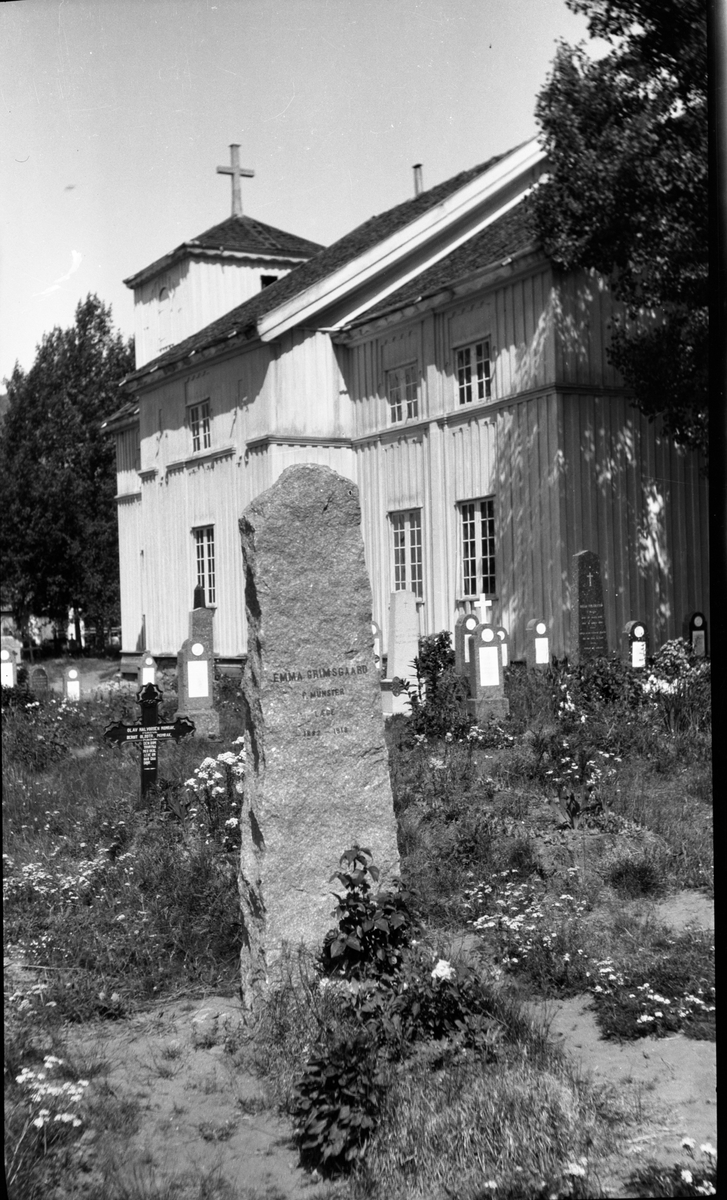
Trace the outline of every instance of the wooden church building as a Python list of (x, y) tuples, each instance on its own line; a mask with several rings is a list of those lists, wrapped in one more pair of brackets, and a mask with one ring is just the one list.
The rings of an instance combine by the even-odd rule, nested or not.
[(653, 648), (682, 632), (683, 619), (695, 608), (708, 614), (708, 491), (696, 455), (675, 447), (631, 405), (606, 355), (613, 304), (607, 281), (594, 274), (558, 272), (532, 236), (525, 199), (548, 165), (537, 141), (531, 141), (424, 191), (415, 172), (415, 195), (324, 248), (241, 215), (237, 147), (232, 148), (233, 216), (127, 280), (135, 294), (137, 368), (123, 384), (123, 407), (106, 425), (116, 437), (123, 652), (128, 667), (144, 648), (159, 658), (175, 658), (186, 632), (194, 587), (201, 584), (214, 615), (215, 652), (221, 663), (238, 663), (246, 651), (243, 575), (238, 522), (245, 507), (292, 463), (323, 463), (358, 483), (373, 609), (386, 648), (390, 593), (409, 588), (416, 594), (421, 634), (453, 629), (456, 618), (483, 593), (494, 599), (494, 616), (510, 633), (510, 659), (524, 658), (526, 624), (532, 617), (546, 620), (552, 654), (569, 652), (572, 555), (586, 549), (600, 555), (609, 648), (617, 652), (628, 620), (646, 621)]

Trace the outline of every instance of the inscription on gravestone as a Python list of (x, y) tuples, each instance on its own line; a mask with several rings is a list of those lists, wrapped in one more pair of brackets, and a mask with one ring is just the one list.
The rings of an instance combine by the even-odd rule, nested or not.
[(340, 855), (355, 842), (370, 849), (387, 883), (399, 866), (378, 676), (372, 655), (371, 590), (365, 567), (357, 486), (327, 468), (307, 465), (287, 468), (274, 485), (247, 508), (240, 522), (248, 629), (248, 656), (243, 675), (248, 776), (241, 818), (242, 839), (240, 885), (244, 938), (241, 967), (244, 1003), (251, 1007), (285, 942), (318, 947), (333, 922), (330, 876), (338, 867)]
[(599, 555), (589, 551), (581, 551), (573, 556), (571, 584), (571, 620), (570, 653), (571, 660), (576, 663), (607, 656), (608, 651)]

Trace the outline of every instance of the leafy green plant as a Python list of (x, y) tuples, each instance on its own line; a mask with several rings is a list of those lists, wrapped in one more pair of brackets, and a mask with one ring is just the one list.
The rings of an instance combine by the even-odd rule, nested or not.
[(331, 876), (331, 881), (338, 880), (345, 890), (343, 895), (336, 895), (337, 903), (334, 914), (337, 918), (337, 928), (326, 935), (320, 956), (320, 966), (325, 974), (334, 974), (350, 979), (359, 979), (369, 975), (378, 976), (394, 973), (400, 968), (404, 950), (409, 944), (413, 931), (406, 894), (401, 887), (373, 895), (369, 877), (377, 882), (379, 878), (378, 868), (373, 864), (371, 850), (354, 845), (341, 856), (341, 869)]
[(350, 1169), (363, 1154), (379, 1115), (386, 1080), (379, 1060), (377, 1041), (363, 1028), (352, 1037), (345, 1037), (336, 1043), (320, 1047), (311, 1055), (297, 1084), (297, 1099), (294, 1109), (297, 1125), (294, 1137), (299, 1150), (302, 1164), (325, 1174), (339, 1173)]
[(417, 678), (417, 689), (406, 688), (411, 706), (411, 722), (414, 732), (429, 737), (438, 737), (448, 733), (456, 737), (465, 735), (472, 723), (466, 704), (469, 688), (467, 682), (455, 672), (455, 655), (451, 645), (451, 634), (447, 630), (421, 638), (419, 644), (419, 652), (414, 661)]

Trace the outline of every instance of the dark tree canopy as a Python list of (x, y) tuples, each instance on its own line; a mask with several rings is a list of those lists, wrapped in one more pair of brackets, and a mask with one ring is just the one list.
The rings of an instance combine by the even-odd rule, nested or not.
[(64, 621), (71, 606), (100, 631), (119, 621), (119, 574), (117, 525), (114, 496), (116, 489), (114, 445), (102, 432), (101, 423), (119, 406), (118, 383), (133, 367), (133, 350), (112, 327), (111, 310), (92, 294), (76, 308), (75, 324), (67, 330), (56, 328), (42, 338), (33, 365), (26, 374), (17, 364), (8, 383), (9, 406), (4, 418), (0, 443), (0, 545), (2, 553), (4, 590), (9, 594), (16, 619), (24, 630), (30, 613)]
[(607, 40), (613, 48), (605, 57), (592, 62), (583, 48), (560, 44), (551, 74), (537, 101), (536, 114), (550, 160), (549, 178), (535, 192), (532, 200), (537, 228), (546, 251), (563, 269), (590, 268), (611, 276), (615, 296), (624, 303), (624, 314), (615, 324), (609, 353), (642, 411), (650, 418), (662, 415), (665, 432), (680, 444), (707, 452), (708, 372), (708, 253), (707, 0), (566, 0), (569, 9), (587, 16), (590, 35)]

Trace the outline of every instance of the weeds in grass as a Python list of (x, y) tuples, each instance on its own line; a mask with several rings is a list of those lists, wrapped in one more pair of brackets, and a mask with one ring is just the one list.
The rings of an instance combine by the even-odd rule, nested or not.
[(633, 1172), (628, 1181), (629, 1188), (639, 1197), (692, 1197), (716, 1195), (717, 1167), (717, 1152), (711, 1144), (705, 1143), (699, 1147), (701, 1159), (697, 1159), (694, 1153), (696, 1142), (687, 1136), (682, 1142), (682, 1147), (690, 1161), (677, 1163), (668, 1168), (655, 1163), (648, 1164)]
[[(444, 677), (446, 647), (433, 645), (425, 729), (398, 717), (387, 728), (402, 867), (412, 915), (430, 934), (402, 937), (379, 980), (360, 968), (374, 942), (390, 945), (392, 926), (369, 933), (396, 911), (349, 905), (345, 937), (358, 968), (322, 979), (313, 954), (285, 955), (257, 1024), (225, 1047), (265, 1074), (277, 1104), (302, 1122), (311, 1114), (305, 1151), (353, 1166), (344, 1195), (412, 1199), (455, 1194), (463, 1200), (598, 1195), (597, 1156), (625, 1116), (581, 1082), (497, 989), (498, 973), (515, 973), (535, 992), (558, 996), (589, 989), (605, 1036), (631, 1038), (680, 1029), (693, 1037), (714, 1036), (714, 950), (711, 935), (677, 936), (634, 914), (641, 902), (675, 886), (712, 887), (709, 670), (677, 642), (656, 656), (645, 678), (612, 661), (575, 669), (563, 663), (536, 675), (512, 666), (506, 679), (512, 717), (504, 726), (481, 729), (445, 719), (453, 694)], [(122, 1018), (138, 1000), (202, 983), (227, 990), (236, 984), (240, 943), (233, 812), (242, 779), (237, 744), (242, 727), (237, 684), (218, 682), (227, 752), (198, 741), (160, 750), (163, 781), (150, 809), (138, 811), (139, 767), (136, 748), (103, 745), (104, 724), (138, 717), (132, 695), (79, 707), (3, 693), (6, 955), (12, 960), (7, 999), (8, 1149), (27, 1196), (56, 1196), (58, 1172), (74, 1170), (76, 1142), (86, 1128), (65, 1120), (36, 1127), (27, 1082), (47, 1058), (64, 1059), (65, 1083), (94, 1079), (96, 1067), (74, 1064), (58, 1042), (58, 1019)], [(224, 1197), (227, 1186), (220, 1175), (160, 1185), (107, 1174), (96, 1190), (100, 1200)], [(711, 1160), (644, 1177), (642, 1195), (712, 1194)], [(467, 926), (482, 940), (483, 965), (474, 976), (459, 960), (441, 958), (432, 930)], [(134, 1129), (137, 1108), (109, 1094), (101, 1078), (93, 1083), (93, 1128)], [(600, 804), (599, 813), (580, 812), (579, 832), (556, 829), (557, 790)], [(179, 1059), (170, 1045), (157, 1067), (174, 1072)], [(564, 860), (548, 867), (542, 846), (555, 845)], [(242, 1112), (258, 1112), (267, 1100), (240, 1101)], [(579, 857), (589, 831), (599, 852)], [(354, 1101), (345, 1116), (344, 1083)], [(86, 1100), (64, 1111), (86, 1113)]]

